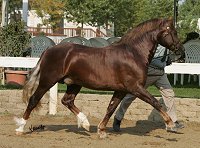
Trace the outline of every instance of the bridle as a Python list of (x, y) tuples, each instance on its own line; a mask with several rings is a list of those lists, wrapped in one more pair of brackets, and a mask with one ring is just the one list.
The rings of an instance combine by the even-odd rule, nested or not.
[(177, 61), (181, 62), (185, 61), (184, 60), (185, 55), (184, 57), (183, 54), (181, 52), (183, 52), (185, 51), (180, 51), (180, 52), (179, 54), (177, 54), (177, 50), (178, 52), (179, 50), (177, 47), (178, 44), (181, 44), (180, 40), (177, 42), (176, 43), (172, 34), (172, 32), (169, 26), (168, 28), (167, 26), (165, 36), (164, 37), (168, 36), (169, 34), (172, 40), (172, 44), (170, 45), (170, 49), (172, 46), (174, 50), (173, 51), (176, 55), (182, 55), (177, 59)]
[(172, 48), (173, 46), (174, 52), (175, 52), (179, 50), (178, 48), (177, 50), (177, 45), (180, 44), (180, 41), (177, 42), (176, 43), (172, 34), (172, 32), (169, 26), (167, 26), (165, 32), (162, 34), (164, 34), (164, 38), (165, 38), (170, 35), (170, 36), (172, 40), (172, 44), (168, 47)]

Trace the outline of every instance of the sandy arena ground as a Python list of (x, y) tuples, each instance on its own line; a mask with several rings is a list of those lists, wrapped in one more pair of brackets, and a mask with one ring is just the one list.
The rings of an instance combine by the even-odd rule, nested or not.
[[(148, 121), (130, 121), (124, 120), (122, 124), (122, 133), (117, 133), (113, 132), (112, 127), (112, 118), (109, 122), (107, 130), (108, 134), (108, 138), (104, 139), (99, 139), (96, 133), (96, 128), (100, 120), (92, 117), (88, 118), (91, 124), (90, 133), (81, 128), (79, 130), (77, 127), (77, 121), (75, 116), (66, 117), (50, 116), (34, 116), (29, 119), (27, 124), (25, 128), (25, 134), (20, 136), (15, 135), (15, 131), (16, 126), (13, 120), (13, 115), (0, 114), (0, 148), (69, 148), (134, 148), (152, 148), (150, 147), (158, 148), (162, 147), (169, 148), (200, 148), (200, 123), (193, 123), (189, 122), (185, 123), (185, 128), (181, 130), (177, 133), (170, 133), (166, 132), (162, 123), (156, 123)], [(31, 133), (29, 129), (30, 125), (37, 127), (42, 124), (44, 126), (44, 130), (37, 130)]]

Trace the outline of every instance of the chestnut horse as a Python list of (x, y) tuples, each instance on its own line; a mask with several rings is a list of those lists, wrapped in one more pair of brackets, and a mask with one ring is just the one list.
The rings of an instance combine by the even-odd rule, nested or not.
[(78, 117), (78, 125), (83, 127), (88, 130), (90, 125), (87, 118), (74, 104), (75, 97), (79, 92), (82, 87), (98, 90), (109, 90), (114, 91), (113, 97), (110, 101), (106, 114), (102, 121), (98, 124), (97, 132), (100, 138), (106, 137), (106, 126), (110, 118), (120, 102), (127, 93), (133, 94), (142, 100), (153, 106), (160, 113), (164, 120), (168, 130), (176, 131), (174, 124), (168, 114), (163, 110), (161, 105), (144, 87), (147, 76), (147, 68), (153, 57), (158, 44), (159, 44), (179, 54), (183, 55), (184, 53), (181, 43), (177, 36), (177, 33), (173, 25), (173, 19), (151, 19), (140, 24), (135, 28), (131, 30), (126, 34), (117, 42), (106, 47), (100, 48), (89, 47), (82, 45), (70, 43), (63, 43), (52, 47), (44, 51), (25, 86), (23, 92), (23, 98), (29, 103), (22, 118), (16, 118), (17, 125), (19, 126), (16, 130), (16, 134), (21, 134), (32, 110), (38, 105), (42, 97), (52, 86), (58, 82), (62, 83), (66, 83), (67, 87), (66, 93), (62, 99), (62, 104), (64, 105)]

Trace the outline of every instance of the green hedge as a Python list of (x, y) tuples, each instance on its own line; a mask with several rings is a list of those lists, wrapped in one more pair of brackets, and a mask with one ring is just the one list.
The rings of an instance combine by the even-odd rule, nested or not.
[(24, 50), (28, 47), (30, 46), (30, 41), (31, 35), (26, 31), (24, 30), (25, 26), (23, 22), (19, 21), (20, 22), (13, 22), (4, 27), (0, 28), (0, 56), (9, 56), (18, 57), (23, 56)]

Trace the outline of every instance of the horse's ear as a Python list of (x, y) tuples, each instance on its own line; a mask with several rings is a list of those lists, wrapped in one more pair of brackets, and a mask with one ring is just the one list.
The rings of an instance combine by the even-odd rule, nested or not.
[(173, 17), (169, 17), (168, 19), (169, 21), (173, 21)]
[(163, 18), (159, 25), (159, 29), (160, 28), (162, 32), (164, 32), (169, 29), (173, 26), (173, 18), (171, 17), (167, 18)]
[(173, 17), (169, 17), (168, 20), (170, 23), (170, 25), (174, 26), (173, 25), (173, 21), (174, 21)]
[(173, 17), (171, 17), (163, 19), (163, 27), (172, 26), (173, 26), (173, 20), (174, 22)]

